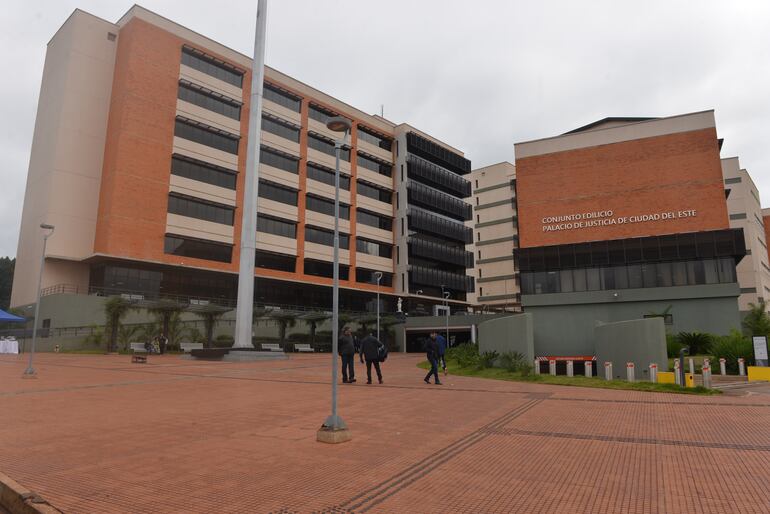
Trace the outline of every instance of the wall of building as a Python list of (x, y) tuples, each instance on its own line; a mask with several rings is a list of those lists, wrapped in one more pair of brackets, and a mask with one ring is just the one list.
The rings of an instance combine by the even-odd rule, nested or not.
[(668, 371), (668, 362), (664, 322), (662, 318), (645, 319), (624, 321), (612, 323), (602, 323), (595, 326), (596, 355), (599, 368), (598, 375), (602, 376), (604, 362), (612, 362), (614, 378), (627, 379), (626, 363), (634, 362), (634, 372), (635, 380), (649, 380), (649, 364), (656, 363), (659, 371)]
[(524, 356), (525, 361), (529, 363), (533, 362), (535, 356), (533, 315), (529, 313), (522, 313), (483, 321), (478, 324), (478, 341), (480, 353), (496, 351), (500, 354), (516, 352)]

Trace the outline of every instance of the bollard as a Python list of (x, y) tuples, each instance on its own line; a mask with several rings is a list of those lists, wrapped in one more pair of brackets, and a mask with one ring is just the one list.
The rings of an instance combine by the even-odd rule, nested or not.
[(739, 375), (741, 376), (745, 376), (746, 372), (745, 371), (745, 361), (743, 358), (739, 358), (738, 360), (739, 370)]
[(591, 378), (593, 375), (593, 365), (592, 361), (586, 361), (585, 364), (585, 376)]
[(676, 384), (681, 386), (682, 384), (680, 369), (680, 365), (679, 360), (675, 360), (674, 362), (674, 366), (675, 382)]
[(613, 377), (612, 368), (612, 362), (606, 362), (604, 363), (605, 369), (605, 379), (609, 381), (610, 379), (611, 381)]
[(635, 376), (634, 369), (635, 371), (635, 366), (633, 362), (627, 362), (626, 366), (627, 370), (627, 381), (630, 382), (634, 382), (635, 380)]
[(696, 374), (695, 373), (694, 359), (692, 358), (690, 358), (688, 359), (689, 363), (689, 373), (692, 375)]
[(702, 370), (703, 386), (707, 388), (711, 388), (711, 370), (709, 365), (703, 365)]
[(658, 371), (656, 363), (651, 363), (649, 366), (649, 370), (650, 382), (655, 383), (657, 383), (657, 371)]
[(566, 365), (566, 369), (567, 375), (568, 377), (572, 377), (574, 376), (574, 372), (573, 361), (569, 360)]
[(556, 376), (556, 361), (554, 360), (549, 360), (549, 374), (553, 376)]
[(719, 359), (720, 365), (720, 374), (723, 376), (727, 375), (726, 374), (726, 359), (722, 358)]
[(541, 374), (540, 365), (540, 361), (537, 359), (535, 359), (534, 362), (534, 371), (535, 375), (539, 375)]

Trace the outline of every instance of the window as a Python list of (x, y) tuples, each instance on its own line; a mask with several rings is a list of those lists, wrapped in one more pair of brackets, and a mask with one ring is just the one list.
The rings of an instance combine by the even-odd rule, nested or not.
[(263, 146), (260, 150), (260, 163), (286, 171), (293, 173), (298, 173), (298, 158), (284, 154), (272, 149)]
[(298, 200), (298, 192), (290, 188), (266, 181), (260, 179), (258, 189), (258, 197), (272, 200), (289, 205), (297, 206)]
[(268, 83), (264, 83), (263, 90), (263, 98), (282, 106), (295, 112), (300, 112), (301, 108), (301, 99), (295, 95), (294, 95)]
[(175, 194), (170, 194), (168, 201), (168, 213), (175, 214), (232, 226), (234, 219), (234, 207), (218, 204), (187, 196)]
[[(323, 229), (309, 226), (306, 226), (305, 231), (305, 241), (330, 246), (334, 246), (334, 235), (333, 231)], [(341, 233), (339, 235), (339, 248), (345, 249), (349, 249), (349, 235)]]
[(359, 180), (357, 183), (357, 193), (370, 198), (391, 204), (392, 200), (392, 192), (388, 190), (373, 186)]
[(300, 134), (299, 129), (281, 120), (263, 115), (262, 120), (262, 130), (279, 136), (294, 142), (298, 143), (300, 139)]
[(360, 238), (356, 238), (356, 249), (358, 252), (381, 257), (390, 258), (392, 257), (392, 245), (364, 239)]
[(182, 64), (190, 67), (235, 86), (241, 88), (244, 72), (214, 57), (188, 47), (183, 47), (181, 59)]
[(296, 222), (259, 214), (257, 220), (257, 231), (294, 239), (296, 239)]
[(733, 220), (746, 219), (747, 217), (746, 213), (738, 213), (734, 214), (730, 214), (729, 216), (730, 220)]
[(173, 154), (171, 164), (171, 174), (234, 190), (236, 189), (237, 173), (231, 170), (185, 156)]
[(310, 104), (308, 112), (309, 118), (320, 122), (325, 125), (330, 118), (337, 116), (337, 114), (329, 110), (314, 104)]
[[(333, 263), (324, 261), (317, 261), (308, 259), (304, 259), (304, 270), (305, 274), (329, 278), (333, 278)], [(349, 280), (349, 266), (341, 264), (339, 264), (339, 276), (340, 280)]]
[(372, 131), (369, 130), (363, 127), (358, 127), (358, 138), (371, 144), (388, 151), (391, 151), (392, 147), (392, 140), (383, 136), (378, 135)]
[(164, 243), (164, 253), (175, 255), (229, 263), (232, 257), (232, 246), (223, 244), (182, 237), (173, 235), (166, 235)]
[[(333, 186), (335, 186), (335, 171), (314, 163), (307, 163), (307, 178), (314, 180)], [(341, 173), (340, 172), (339, 180), (340, 188), (346, 190), (350, 191), (350, 177)]]
[[(335, 156), (335, 146), (334, 142), (312, 133), (308, 133), (308, 147), (332, 156)], [(343, 147), (340, 151), (340, 159), (349, 162), (350, 160), (350, 149)]]
[(380, 229), (389, 231), (392, 230), (392, 218), (382, 216), (358, 209), (357, 212), (357, 222)]
[(296, 257), (271, 252), (257, 251), (255, 257), (255, 267), (259, 268), (263, 268), (289, 272), (295, 272), (296, 268)]
[[(306, 208), (309, 210), (325, 214), (330, 216), (334, 216), (334, 201), (310, 195), (306, 195)], [(340, 203), (339, 209), (340, 219), (350, 219), (350, 206)]]
[(186, 81), (183, 81), (179, 83), (178, 94), (179, 99), (204, 108), (235, 120), (240, 120), (241, 108), (240, 102), (235, 101), (202, 87), (195, 85)]
[(359, 153), (357, 156), (357, 165), (362, 167), (376, 172), (380, 174), (388, 177), (392, 176), (392, 165), (388, 163), (385, 163), (363, 155)]
[[(378, 271), (360, 268), (356, 268), (356, 282), (362, 283), (377, 284), (377, 280), (375, 275)], [(382, 274), (379, 284), (382, 286), (391, 287), (392, 285), (393, 273), (381, 272)]]
[(233, 154), (238, 155), (239, 137), (203, 124), (199, 124), (178, 116), (176, 120), (174, 135), (204, 145)]

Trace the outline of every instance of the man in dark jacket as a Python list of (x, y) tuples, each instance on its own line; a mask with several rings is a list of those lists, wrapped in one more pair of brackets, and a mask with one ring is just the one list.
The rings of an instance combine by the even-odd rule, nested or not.
[(342, 362), (342, 379), (343, 383), (352, 383), (356, 382), (354, 368), (354, 358), (356, 351), (354, 338), (349, 327), (344, 327), (343, 334), (339, 339), (338, 344), (338, 349)]
[(367, 377), (367, 384), (372, 384), (371, 370), (373, 364), (380, 384), (383, 383), (382, 375), (380, 367), (379, 350), (382, 344), (373, 334), (368, 334), (361, 342), (360, 359), (362, 364), (366, 359)]
[(425, 377), (424, 381), (429, 384), (431, 375), (435, 376), (434, 383), (439, 386), (440, 384), (438, 373), (438, 367), (439, 347), (437, 339), (437, 332), (432, 332), (426, 341), (425, 348), (427, 358), (431, 365), (431, 369)]

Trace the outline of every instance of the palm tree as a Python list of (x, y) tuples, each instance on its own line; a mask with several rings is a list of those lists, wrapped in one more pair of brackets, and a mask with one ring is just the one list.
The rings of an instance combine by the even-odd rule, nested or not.
[(356, 317), (355, 320), (360, 326), (364, 336), (369, 334), (369, 325), (376, 325), (377, 321), (377, 314), (367, 313)]
[(111, 296), (106, 301), (104, 305), (104, 309), (106, 320), (106, 325), (110, 334), (108, 341), (107, 353), (115, 351), (118, 339), (118, 333), (121, 321), (130, 310), (134, 308), (134, 304), (130, 301), (120, 296)]
[(189, 310), (202, 319), (204, 323), (205, 335), (204, 347), (211, 348), (213, 344), (213, 334), (214, 328), (217, 322), (225, 313), (229, 312), (233, 308), (210, 304), (209, 304), (207, 305), (191, 305)]
[(270, 312), (269, 317), (276, 321), (279, 325), (279, 343), (285, 352), (287, 349), (284, 343), (285, 343), (286, 332), (287, 328), (294, 327), (299, 313), (295, 311), (283, 310), (277, 310)]
[(118, 342), (124, 351), (128, 351), (129, 344), (139, 335), (143, 333), (143, 327), (140, 325), (126, 325), (122, 324), (119, 328), (118, 333)]
[(318, 311), (312, 311), (299, 316), (299, 319), (308, 325), (310, 329), (310, 333), (311, 345), (315, 345), (315, 340), (317, 325), (331, 317), (330, 314), (324, 312)]
[(160, 324), (162, 334), (168, 340), (169, 344), (174, 344), (170, 336), (171, 322), (175, 315), (178, 321), (179, 314), (185, 310), (189, 305), (183, 304), (173, 300), (167, 299), (162, 299), (145, 302), (141, 305), (154, 315)]
[(749, 336), (757, 336), (761, 335), (766, 336), (770, 335), (770, 318), (766, 311), (766, 306), (764, 300), (760, 299), (757, 304), (749, 303), (750, 308), (743, 321), (743, 325)]

